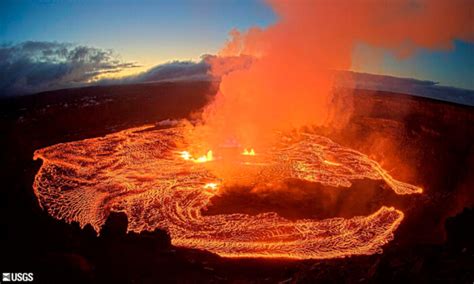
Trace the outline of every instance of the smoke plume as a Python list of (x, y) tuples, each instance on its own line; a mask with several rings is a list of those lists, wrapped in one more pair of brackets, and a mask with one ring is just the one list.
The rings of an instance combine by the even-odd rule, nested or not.
[[(245, 58), (250, 56), (256, 58), (251, 64), (222, 76), (219, 92), (214, 101), (204, 112), (205, 126), (210, 129), (207, 140), (214, 145), (235, 141), (245, 146), (255, 145), (265, 140), (273, 130), (294, 128), (306, 125), (335, 125), (344, 117), (344, 113), (350, 112), (350, 105), (340, 105), (341, 101), (333, 97), (335, 70), (349, 70), (352, 60), (351, 56), (354, 46), (361, 42), (391, 50), (400, 56), (408, 56), (418, 47), (434, 49), (450, 49), (453, 39), (469, 41), (474, 39), (473, 9), (472, 2), (468, 0), (446, 1), (442, 0), (403, 0), (391, 1), (359, 0), (350, 1), (328, 0), (299, 0), (295, 1), (273, 0), (268, 2), (280, 18), (277, 23), (265, 29), (253, 28), (243, 32), (236, 30), (230, 32), (231, 38), (220, 52), (221, 57)], [(220, 73), (222, 66), (212, 65), (211, 72)]]

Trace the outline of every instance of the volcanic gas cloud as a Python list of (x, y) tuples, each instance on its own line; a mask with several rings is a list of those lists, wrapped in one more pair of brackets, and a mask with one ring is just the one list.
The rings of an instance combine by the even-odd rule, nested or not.
[(397, 194), (422, 193), (422, 188), (396, 180), (377, 163), (363, 154), (339, 145), (302, 127), (307, 125), (341, 127), (350, 113), (350, 100), (333, 97), (332, 93), (335, 71), (350, 69), (352, 51), (356, 43), (362, 42), (391, 49), (404, 56), (409, 55), (418, 46), (426, 48), (448, 48), (453, 38), (472, 39), (474, 26), (469, 25), (470, 10), (469, 1), (333, 1), (273, 1), (269, 3), (279, 16), (279, 22), (265, 29), (253, 28), (245, 32), (231, 31), (232, 38), (217, 56), (210, 60), (212, 72), (222, 78), (219, 92), (203, 113), (198, 124), (183, 123), (177, 127), (159, 130), (148, 127), (131, 129), (97, 138), (51, 146), (35, 151), (35, 157), (44, 161), (35, 179), (34, 189), (41, 206), (56, 218), (92, 225), (98, 230), (111, 211), (125, 211), (130, 219), (129, 229), (135, 231), (163, 228), (169, 232), (174, 245), (207, 250), (228, 257), (261, 257), (328, 258), (379, 252), (382, 245), (393, 239), (393, 233), (403, 219), (403, 212), (391, 207), (382, 207), (370, 216), (318, 220), (288, 220), (270, 212), (253, 216), (239, 213), (206, 216), (201, 213), (210, 203), (211, 198), (227, 187), (234, 185), (249, 187), (267, 186), (293, 179), (339, 187), (349, 187), (355, 179), (381, 180)]
[(297, 1), (276, 0), (269, 2), (279, 17), (279, 21), (274, 25), (266, 29), (252, 28), (244, 32), (235, 30), (230, 33), (232, 38), (220, 52), (221, 57), (233, 57), (227, 63), (235, 66), (238, 58), (245, 62), (249, 56), (255, 59), (252, 64), (240, 64), (246, 68), (223, 74), (232, 68), (219, 59), (211, 61), (215, 75), (223, 75), (216, 101), (206, 110), (205, 124), (212, 129), (208, 141), (217, 145), (226, 139), (238, 141), (245, 146), (266, 143), (265, 139), (276, 129), (289, 129), (306, 125), (329, 125), (334, 127), (343, 125), (352, 106), (349, 99), (333, 97), (334, 71), (351, 69), (352, 52), (357, 43), (364, 43), (394, 51), (401, 56), (408, 56), (418, 48), (449, 49), (453, 39), (474, 40), (474, 26), (472, 20), (472, 1), (466, 0), (445, 1), (441, 0), (402, 0), (386, 1), (364, 0), (342, 1), (319, 0)]

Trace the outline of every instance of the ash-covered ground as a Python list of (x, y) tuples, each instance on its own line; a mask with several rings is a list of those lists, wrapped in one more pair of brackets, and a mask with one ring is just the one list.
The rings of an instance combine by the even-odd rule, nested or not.
[[(112, 214), (98, 238), (90, 225), (81, 230), (77, 224), (66, 224), (51, 217), (40, 208), (31, 188), (41, 162), (32, 160), (34, 150), (58, 143), (96, 137), (120, 130), (168, 119), (187, 118), (206, 104), (215, 92), (218, 85), (207, 82), (180, 82), (123, 86), (95, 87), (56, 91), (0, 100), (1, 127), (4, 137), (0, 142), (3, 150), (1, 156), (3, 183), (1, 187), (2, 217), (2, 272), (34, 272), (35, 282), (121, 283), (192, 282), (280, 282), (284, 283), (305, 282), (426, 282), (471, 283), (474, 279), (474, 192), (474, 108), (445, 102), (399, 94), (361, 90), (338, 90), (342, 95), (351, 97), (354, 108), (350, 121), (341, 128), (320, 128), (315, 130), (342, 145), (361, 151), (375, 159), (396, 178), (424, 187), (424, 194), (406, 199), (400, 199), (377, 193), (382, 184), (360, 181), (350, 193), (342, 194), (330, 205), (331, 211), (324, 210), (324, 204), (316, 208), (311, 205), (320, 197), (302, 189), (299, 195), (292, 195), (282, 190), (260, 196), (250, 191), (235, 190), (215, 198), (207, 214), (229, 212), (258, 213), (253, 211), (259, 207), (266, 211), (273, 209), (290, 218), (324, 213), (332, 217), (366, 213), (382, 204), (404, 206), (405, 219), (395, 233), (395, 239), (383, 248), (385, 253), (368, 256), (358, 256), (342, 259), (297, 261), (257, 259), (225, 259), (206, 252), (172, 247), (168, 236), (162, 231), (126, 234), (127, 220), (124, 214)], [(282, 199), (287, 201), (284, 205), (274, 202)], [(239, 206), (228, 206), (237, 201)]]

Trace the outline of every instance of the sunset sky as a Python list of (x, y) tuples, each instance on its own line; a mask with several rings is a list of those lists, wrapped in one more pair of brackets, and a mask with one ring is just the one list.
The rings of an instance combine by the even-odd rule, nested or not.
[[(26, 41), (43, 41), (66, 42), (114, 50), (123, 60), (136, 63), (141, 66), (127, 72), (138, 72), (172, 60), (191, 60), (198, 61), (202, 54), (215, 54), (223, 45), (228, 37), (228, 32), (233, 28), (244, 30), (252, 26), (266, 27), (276, 22), (278, 18), (265, 2), (254, 0), (228, 0), (224, 1), (210, 0), (200, 1), (194, 0), (162, 1), (143, 0), (139, 1), (111, 0), (82, 1), (74, 0), (1, 0), (0, 5), (0, 44), (14, 44)], [(419, 49), (412, 57), (400, 58), (386, 51), (362, 43), (354, 50), (353, 63), (353, 70), (364, 72), (430, 80), (438, 82), (444, 85), (470, 89), (474, 89), (474, 44), (456, 40), (450, 50), (436, 51)], [(372, 54), (382, 54), (378, 60), (372, 60)]]

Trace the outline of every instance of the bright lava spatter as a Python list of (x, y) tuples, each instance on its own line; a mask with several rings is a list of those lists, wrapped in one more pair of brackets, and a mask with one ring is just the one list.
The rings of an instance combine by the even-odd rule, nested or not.
[[(227, 257), (275, 257), (305, 259), (317, 259), (376, 253), (381, 251), (381, 246), (393, 239), (393, 233), (404, 217), (402, 212), (392, 207), (382, 207), (376, 212), (368, 216), (319, 220), (304, 219), (293, 221), (281, 217), (275, 213), (265, 213), (254, 216), (243, 214), (231, 214), (204, 216), (201, 211), (209, 205), (210, 199), (228, 182), (224, 179), (233, 175), (220, 171), (214, 171), (212, 166), (221, 162), (217, 152), (212, 162), (198, 163), (182, 157), (182, 153), (186, 150), (185, 127), (158, 130), (147, 126), (114, 133), (103, 137), (55, 145), (35, 151), (34, 159), (41, 159), (43, 163), (35, 178), (34, 190), (40, 204), (50, 215), (68, 222), (77, 221), (82, 226), (90, 223), (98, 231), (111, 211), (124, 211), (129, 217), (129, 230), (138, 232), (158, 228), (168, 230), (173, 245), (206, 250)], [(240, 176), (234, 177), (250, 184), (294, 178), (317, 182), (325, 185), (349, 187), (352, 180), (365, 178), (384, 181), (398, 194), (421, 193), (421, 188), (395, 180), (375, 162), (359, 152), (341, 146), (324, 137), (308, 133), (290, 135), (279, 134), (280, 142), (266, 152), (258, 150), (254, 156), (243, 155), (233, 162)]]

